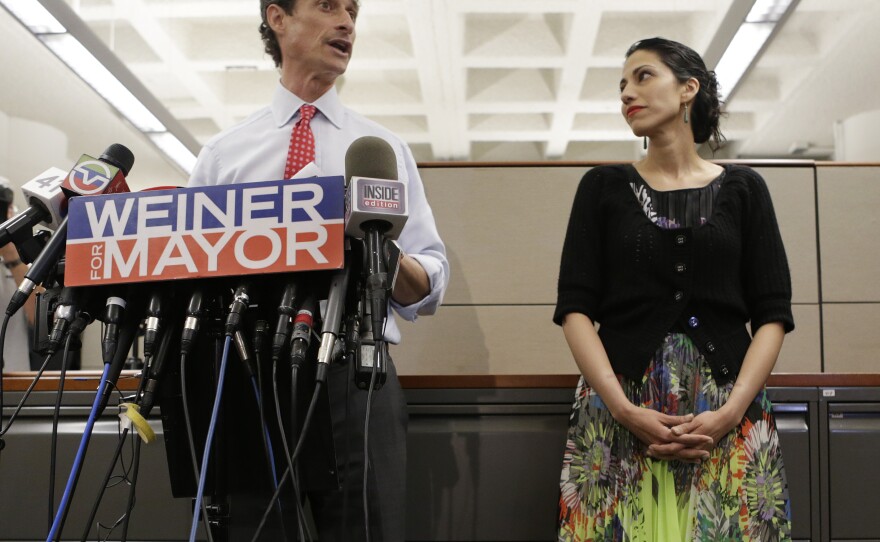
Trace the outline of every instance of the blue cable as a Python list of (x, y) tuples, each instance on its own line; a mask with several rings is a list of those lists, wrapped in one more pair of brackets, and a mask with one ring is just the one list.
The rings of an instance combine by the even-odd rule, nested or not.
[[(268, 451), (270, 457), (269, 461), (273, 482), (273, 489), (277, 489), (278, 485), (277, 473), (273, 458), (274, 458), (274, 453), (269, 432), (268, 427), (264, 419), (260, 419), (263, 431), (265, 435)], [(259, 410), (262, 411), (262, 402), (256, 380), (256, 377), (252, 377), (251, 380)]]
[[(211, 446), (215, 430), (224, 384), (226, 368), (229, 355), (229, 350), (232, 338), (231, 334), (227, 334), (225, 339), (223, 352), (215, 399), (205, 444), (194, 511), (200, 510), (208, 468)], [(189, 538), (189, 542), (195, 542), (199, 518), (199, 514), (197, 512), (193, 514), (193, 520)], [(209, 530), (209, 524), (204, 527)]]
[(56, 537), (70, 500), (88, 445), (97, 415), (108, 376), (110, 364), (105, 364), (96, 396), (73, 464), (69, 478), (46, 542), (52, 542)]

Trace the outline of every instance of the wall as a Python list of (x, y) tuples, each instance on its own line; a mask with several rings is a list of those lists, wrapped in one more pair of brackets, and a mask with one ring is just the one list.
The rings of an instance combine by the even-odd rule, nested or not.
[[(560, 329), (551, 322), (562, 242), (576, 185), (588, 167), (581, 165), (491, 166), (434, 164), (420, 168), (439, 229), (447, 245), (452, 276), (443, 307), (435, 316), (402, 325), (404, 342), (394, 350), (401, 374), (571, 374), (577, 372)], [(796, 330), (787, 337), (776, 368), (776, 373), (876, 372), (873, 355), (880, 351), (880, 337), (872, 324), (880, 319), (880, 283), (875, 279), (880, 263), (880, 229), (874, 208), (880, 201), (879, 164), (859, 167), (809, 161), (751, 162), (766, 180), (772, 196), (791, 269)]]
[[(446, 243), (452, 275), (443, 306), (435, 316), (420, 318), (417, 323), (401, 322), (404, 342), (393, 351), (402, 375), (473, 374), (572, 374), (577, 372), (560, 329), (551, 322), (561, 248), (575, 189), (588, 165), (540, 164), (529, 166), (503, 165), (433, 164), (420, 169), (440, 233)], [(880, 264), (880, 225), (873, 209), (880, 203), (880, 165), (854, 166), (809, 161), (750, 163), (766, 178), (774, 203), (792, 274), (794, 313), (797, 329), (786, 337), (775, 373), (869, 372), (878, 370), (872, 356), (880, 350), (880, 337), (872, 324), (880, 318), (880, 281), (874, 280)], [(87, 348), (96, 355), (84, 357), (84, 367), (100, 368), (93, 332)]]

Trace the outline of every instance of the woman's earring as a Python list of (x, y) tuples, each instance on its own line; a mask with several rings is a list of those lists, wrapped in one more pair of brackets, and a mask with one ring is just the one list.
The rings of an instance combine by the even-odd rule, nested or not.
[(643, 136), (643, 149), (646, 150), (647, 150), (648, 145), (647, 142), (647, 137), (645, 136)]
[(687, 124), (689, 123), (689, 110), (688, 105), (686, 102), (684, 105), (684, 123)]

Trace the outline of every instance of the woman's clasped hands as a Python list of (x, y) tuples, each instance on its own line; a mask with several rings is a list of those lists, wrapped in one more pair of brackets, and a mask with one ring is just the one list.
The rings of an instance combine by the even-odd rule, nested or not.
[(699, 414), (675, 415), (666, 414), (649, 409), (632, 405), (617, 419), (647, 446), (646, 456), (663, 460), (677, 460), (690, 463), (697, 463), (707, 459), (717, 443), (737, 424), (721, 411), (706, 411)]

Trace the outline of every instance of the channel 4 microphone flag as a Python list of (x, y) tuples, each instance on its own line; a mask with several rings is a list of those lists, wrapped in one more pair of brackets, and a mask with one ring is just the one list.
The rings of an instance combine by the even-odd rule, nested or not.
[(120, 194), (71, 199), (69, 211), (65, 285), (79, 286), (205, 277), (233, 276), (266, 273), (337, 269), (344, 266), (344, 178), (335, 176)]

